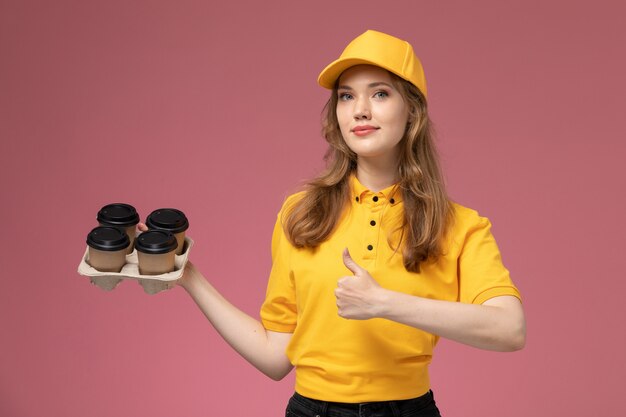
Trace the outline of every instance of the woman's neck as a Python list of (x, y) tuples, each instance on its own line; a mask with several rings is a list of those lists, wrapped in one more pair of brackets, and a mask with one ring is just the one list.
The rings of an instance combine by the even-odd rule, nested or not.
[(376, 162), (362, 158), (358, 158), (357, 163), (356, 176), (360, 183), (371, 191), (377, 192), (398, 183), (398, 178), (397, 163), (380, 163), (380, 161), (376, 161)]

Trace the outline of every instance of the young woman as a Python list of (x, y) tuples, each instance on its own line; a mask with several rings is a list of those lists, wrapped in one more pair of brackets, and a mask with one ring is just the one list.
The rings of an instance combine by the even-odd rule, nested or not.
[(380, 32), (368, 31), (349, 43), (340, 58), (321, 71), (318, 82), (332, 91), (323, 122), (323, 133), (329, 145), (327, 170), (310, 182), (305, 190), (288, 198), (279, 214), (272, 239), (272, 268), (260, 322), (240, 311), (221, 296), (191, 263), (180, 283), (227, 342), (260, 371), (277, 381), (296, 367), (296, 392), (287, 406), (287, 416), (440, 416), (429, 385), (428, 367), (439, 336), (482, 349), (505, 351), (521, 350), (525, 342), (525, 322), (519, 294), (502, 263), (488, 220), (474, 211), (451, 202), (447, 196), (431, 136), (426, 97), (426, 86), (421, 64), (408, 43)]

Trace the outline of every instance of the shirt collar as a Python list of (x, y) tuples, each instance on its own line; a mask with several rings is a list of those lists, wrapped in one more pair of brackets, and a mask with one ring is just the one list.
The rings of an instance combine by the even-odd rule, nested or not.
[(365, 201), (368, 196), (377, 196), (385, 199), (392, 205), (396, 205), (402, 201), (402, 193), (398, 184), (392, 185), (378, 192), (373, 192), (360, 183), (355, 174), (352, 174), (350, 180), (352, 195), (352, 201), (359, 204)]

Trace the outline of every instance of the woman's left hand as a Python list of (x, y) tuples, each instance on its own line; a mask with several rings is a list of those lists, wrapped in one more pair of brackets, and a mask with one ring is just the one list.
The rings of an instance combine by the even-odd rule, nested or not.
[(352, 259), (347, 248), (343, 251), (343, 260), (344, 264), (354, 275), (340, 278), (338, 282), (338, 286), (335, 292), (339, 316), (348, 319), (362, 320), (377, 317), (378, 311), (381, 304), (377, 301), (382, 289), (369, 273)]

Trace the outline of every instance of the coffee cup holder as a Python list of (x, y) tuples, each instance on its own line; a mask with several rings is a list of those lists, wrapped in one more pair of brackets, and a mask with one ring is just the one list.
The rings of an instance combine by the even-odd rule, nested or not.
[(189, 254), (194, 242), (191, 238), (185, 237), (183, 254), (179, 255), (175, 255), (175, 267), (174, 271), (158, 275), (141, 275), (139, 272), (137, 251), (135, 250), (131, 253), (126, 255), (126, 262), (120, 272), (102, 272), (94, 268), (88, 263), (89, 259), (89, 249), (88, 246), (78, 267), (78, 273), (89, 278), (91, 283), (106, 291), (110, 291), (116, 288), (119, 283), (124, 280), (136, 280), (143, 288), (145, 293), (152, 295), (174, 287), (176, 283), (182, 276)]

